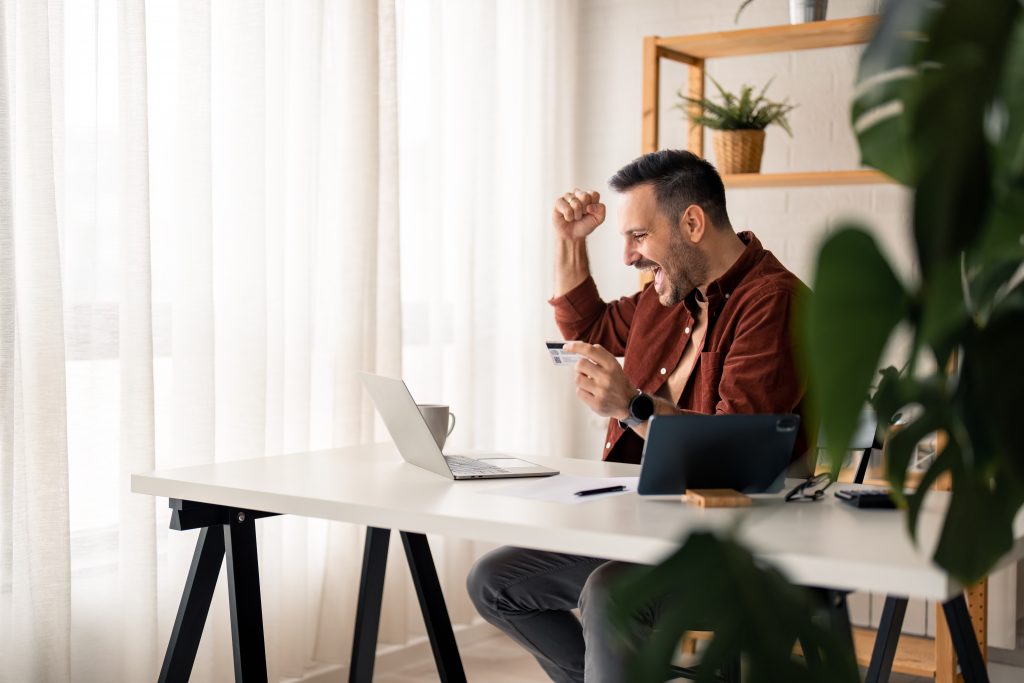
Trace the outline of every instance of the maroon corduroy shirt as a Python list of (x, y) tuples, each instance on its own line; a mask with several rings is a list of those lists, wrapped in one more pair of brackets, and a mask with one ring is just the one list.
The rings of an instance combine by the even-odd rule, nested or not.
[[(706, 287), (709, 326), (700, 355), (677, 405), (683, 411), (704, 414), (763, 413), (800, 413), (804, 390), (797, 372), (791, 326), (798, 292), (807, 288), (768, 251), (750, 231), (738, 235), (747, 246), (730, 270)], [(623, 368), (630, 381), (647, 394), (655, 394), (679, 363), (689, 338), (684, 330), (693, 328), (697, 305), (692, 292), (681, 304), (664, 308), (650, 284), (636, 294), (608, 303), (600, 298), (594, 281), (590, 277), (567, 293), (550, 300), (558, 324), (565, 338), (601, 345), (617, 356), (624, 356)], [(616, 419), (610, 419), (602, 457), (606, 460), (639, 464), (644, 440), (630, 429), (623, 430)], [(794, 450), (794, 457), (807, 451), (806, 436), (802, 433)]]

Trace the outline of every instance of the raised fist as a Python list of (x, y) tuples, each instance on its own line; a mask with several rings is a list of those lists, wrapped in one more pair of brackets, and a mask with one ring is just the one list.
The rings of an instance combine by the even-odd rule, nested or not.
[(577, 188), (573, 191), (566, 193), (556, 201), (553, 211), (552, 220), (556, 232), (561, 239), (574, 240), (583, 239), (591, 233), (604, 221), (606, 214), (606, 206), (600, 202), (600, 196), (597, 191), (586, 192)]

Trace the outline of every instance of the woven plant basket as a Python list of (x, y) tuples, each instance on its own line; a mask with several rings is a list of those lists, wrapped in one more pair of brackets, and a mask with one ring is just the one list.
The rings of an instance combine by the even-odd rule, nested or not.
[(729, 130), (727, 131), (715, 131), (712, 137), (718, 172), (722, 174), (759, 173), (765, 136), (765, 130)]

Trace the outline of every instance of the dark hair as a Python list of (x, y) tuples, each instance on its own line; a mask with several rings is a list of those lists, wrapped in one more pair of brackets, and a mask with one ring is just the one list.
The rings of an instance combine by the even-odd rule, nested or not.
[(610, 188), (618, 192), (623, 192), (648, 182), (653, 186), (659, 209), (674, 223), (691, 204), (699, 205), (715, 228), (732, 228), (727, 214), (724, 185), (716, 169), (707, 161), (688, 151), (680, 150), (661, 150), (638, 157), (615, 173), (609, 181)]

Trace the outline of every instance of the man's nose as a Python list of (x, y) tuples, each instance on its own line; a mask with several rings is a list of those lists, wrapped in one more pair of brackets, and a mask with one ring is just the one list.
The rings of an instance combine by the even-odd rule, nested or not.
[(624, 243), (624, 248), (623, 259), (626, 266), (632, 266), (641, 259), (641, 255), (639, 253), (633, 246), (630, 239), (627, 238)]

